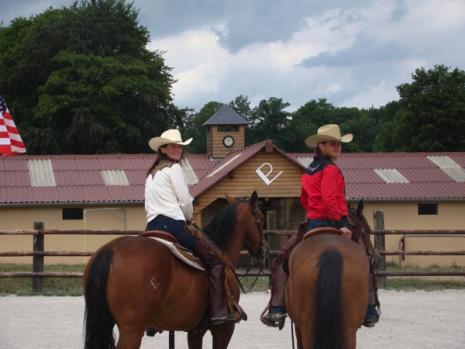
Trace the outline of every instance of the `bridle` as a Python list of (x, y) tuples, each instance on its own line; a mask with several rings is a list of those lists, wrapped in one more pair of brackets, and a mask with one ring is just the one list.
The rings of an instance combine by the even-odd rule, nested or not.
[[(257, 229), (260, 234), (260, 248), (256, 257), (251, 255), (252, 260), (249, 267), (245, 268), (244, 275), (239, 278), (239, 284), (243, 292), (246, 293), (250, 292), (255, 286), (259, 278), (264, 275), (264, 268), (266, 267), (269, 256), (269, 245), (264, 236), (263, 231), (264, 217), (257, 205), (249, 203), (251, 211), (251, 219), (253, 219)], [(250, 272), (252, 268), (256, 266), (255, 260), (259, 260), (258, 264), (259, 268), (258, 272), (255, 278), (247, 289), (245, 289), (240, 281), (241, 278), (248, 277)]]

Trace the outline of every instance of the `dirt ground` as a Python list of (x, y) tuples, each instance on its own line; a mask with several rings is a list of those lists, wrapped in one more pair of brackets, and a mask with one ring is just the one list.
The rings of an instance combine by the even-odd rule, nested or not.
[[(427, 349), (432, 348), (465, 349), (465, 290), (427, 291), (402, 292), (394, 291), (380, 291), (383, 314), (377, 326), (371, 329), (362, 328), (358, 333), (358, 348)], [(8, 296), (0, 298), (0, 349), (77, 349), (83, 347), (82, 343), (84, 303), (82, 297), (25, 297)], [(242, 295), (241, 304), (248, 314), (250, 320), (238, 324), (229, 347), (233, 349), (249, 348), (253, 349), (264, 348), (268, 349), (291, 348), (291, 327), (288, 320), (283, 331), (263, 326), (258, 318), (268, 299), (268, 294), (261, 292)], [(143, 337), (142, 349), (168, 348), (168, 339), (167, 332), (153, 337)], [(185, 333), (176, 333), (176, 348), (187, 348)], [(207, 335), (204, 342), (204, 348), (211, 348), (211, 338)]]

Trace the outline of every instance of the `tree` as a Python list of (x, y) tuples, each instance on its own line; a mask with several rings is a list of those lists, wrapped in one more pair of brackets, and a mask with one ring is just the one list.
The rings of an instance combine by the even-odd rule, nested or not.
[(284, 110), (291, 105), (280, 98), (271, 97), (267, 100), (260, 101), (259, 105), (252, 110), (249, 120), (250, 123), (247, 129), (247, 143), (252, 144), (262, 141), (266, 139), (270, 139), (279, 147), (284, 149), (287, 140), (284, 134), (285, 129), (288, 126), (290, 113)]
[(250, 101), (247, 96), (240, 95), (228, 104), (232, 106), (235, 111), (246, 119), (250, 119), (251, 114), (252, 110), (250, 106)]
[(219, 102), (214, 101), (210, 101), (202, 107), (198, 113), (188, 115), (185, 125), (185, 132), (187, 138), (193, 137), (193, 140), (189, 148), (193, 153), (207, 153), (207, 128), (203, 125), (212, 115), (218, 111), (223, 104)]
[(432, 69), (426, 70), (422, 68), (417, 69), (412, 76), (413, 81), (397, 87), (400, 97), (400, 107), (395, 114), (392, 120), (384, 125), (377, 143), (386, 145), (390, 150), (403, 151), (462, 151), (465, 147), (465, 139), (463, 135), (465, 131), (465, 72), (456, 68), (452, 70), (444, 65), (437, 65)]
[(18, 18), (7, 27), (0, 28), (0, 89), (5, 95), (12, 110), (30, 153), (79, 153), (138, 152), (149, 151), (146, 140), (176, 123), (175, 113), (166, 113), (167, 109), (173, 109), (171, 102), (171, 87), (173, 80), (170, 71), (159, 52), (145, 49), (149, 39), (148, 30), (137, 23), (138, 12), (124, 0), (84, 0), (75, 3), (70, 7), (57, 10), (51, 9), (30, 19)]

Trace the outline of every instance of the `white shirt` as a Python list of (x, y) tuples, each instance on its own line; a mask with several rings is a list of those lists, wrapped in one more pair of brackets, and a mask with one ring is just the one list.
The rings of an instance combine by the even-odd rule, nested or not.
[(189, 189), (180, 165), (177, 163), (169, 167), (166, 167), (160, 170), (156, 171), (154, 176), (150, 175), (147, 177), (145, 187), (145, 209), (147, 217), (147, 222), (153, 220), (156, 216), (161, 214), (174, 219), (188, 221), (192, 220), (193, 212), (193, 199), (189, 192)]

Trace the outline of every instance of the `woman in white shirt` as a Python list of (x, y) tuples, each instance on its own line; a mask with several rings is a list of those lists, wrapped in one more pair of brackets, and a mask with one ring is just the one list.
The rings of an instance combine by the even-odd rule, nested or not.
[(219, 324), (233, 320), (228, 311), (226, 294), (224, 288), (224, 264), (211, 252), (212, 248), (208, 246), (209, 242), (205, 239), (198, 239), (187, 229), (187, 222), (193, 222), (193, 200), (186, 182), (179, 162), (183, 156), (183, 146), (190, 144), (192, 138), (182, 142), (180, 131), (176, 129), (171, 129), (162, 133), (160, 137), (154, 137), (149, 142), (149, 146), (159, 155), (147, 173), (145, 188), (145, 208), (147, 216), (147, 225), (146, 230), (159, 230), (167, 232), (173, 235), (181, 245), (191, 250), (205, 263), (208, 275), (210, 298), (210, 319), (212, 324)]

